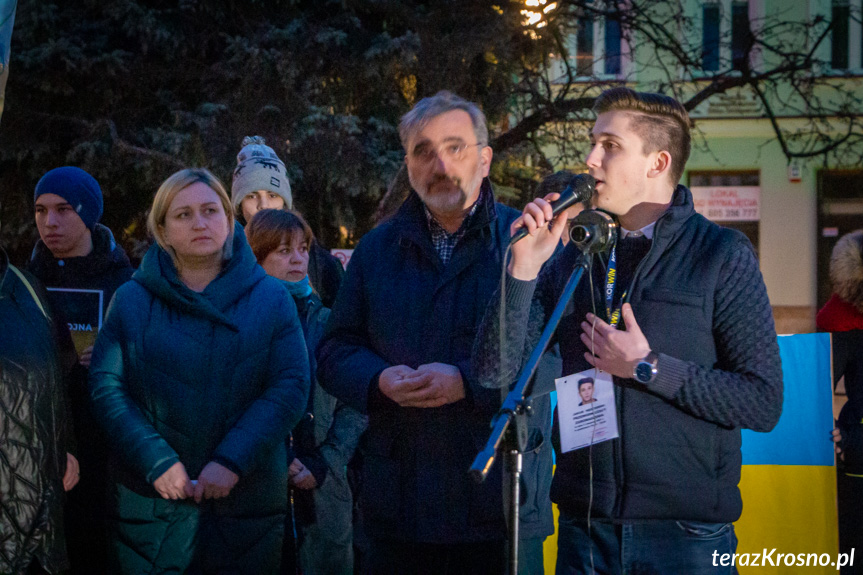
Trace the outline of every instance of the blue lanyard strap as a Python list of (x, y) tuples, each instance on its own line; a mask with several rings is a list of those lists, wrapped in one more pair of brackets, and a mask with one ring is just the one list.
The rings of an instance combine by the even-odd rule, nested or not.
[(614, 290), (617, 278), (616, 253), (616, 245), (611, 251), (607, 269), (606, 294), (606, 310), (609, 323), (611, 326), (616, 328), (620, 320), (621, 308), (626, 296), (626, 291), (622, 294), (619, 305), (616, 310), (612, 309), (613, 304)]

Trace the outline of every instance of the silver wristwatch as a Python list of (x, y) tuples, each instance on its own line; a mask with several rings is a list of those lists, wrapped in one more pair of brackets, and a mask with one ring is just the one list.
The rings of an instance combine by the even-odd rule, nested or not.
[(656, 379), (658, 372), (657, 366), (658, 364), (658, 354), (652, 351), (651, 351), (642, 359), (637, 362), (633, 370), (633, 378), (643, 384), (650, 384)]

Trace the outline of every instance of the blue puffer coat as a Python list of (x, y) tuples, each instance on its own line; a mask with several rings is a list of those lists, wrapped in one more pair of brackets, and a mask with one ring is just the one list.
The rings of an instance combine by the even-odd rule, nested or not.
[[(122, 572), (184, 572), (189, 565), (251, 573), (271, 573), (278, 565), (286, 501), (287, 467), (284, 440), (305, 409), (309, 387), (309, 361), (295, 304), (279, 281), (266, 275), (257, 264), (240, 228), (234, 233), (233, 256), (216, 279), (198, 294), (182, 284), (170, 256), (156, 244), (149, 250), (133, 280), (118, 289), (94, 349), (90, 379), (94, 414), (106, 431), (119, 464), (115, 470), (113, 545)], [(207, 463), (215, 460), (241, 477), (228, 497), (196, 505), (191, 501), (163, 501), (151, 484), (178, 460), (183, 463), (191, 479), (196, 478)]]

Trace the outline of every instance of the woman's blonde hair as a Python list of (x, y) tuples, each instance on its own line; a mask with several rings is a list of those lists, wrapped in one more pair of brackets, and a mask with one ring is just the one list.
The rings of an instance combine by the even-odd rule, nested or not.
[(198, 182), (203, 183), (215, 191), (219, 198), (228, 222), (228, 234), (222, 249), (223, 261), (231, 259), (235, 219), (230, 199), (221, 181), (208, 170), (203, 168), (187, 168), (174, 173), (161, 184), (156, 194), (147, 220), (148, 230), (161, 248), (171, 255), (175, 265), (179, 268), (178, 262), (174, 249), (167, 243), (164, 233), (164, 226), (168, 210), (172, 201), (180, 191)]

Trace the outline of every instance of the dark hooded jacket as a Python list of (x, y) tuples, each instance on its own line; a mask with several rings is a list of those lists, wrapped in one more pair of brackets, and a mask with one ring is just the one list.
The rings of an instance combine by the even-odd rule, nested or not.
[[(79, 483), (68, 495), (67, 512), (66, 516), (70, 558), (77, 573), (103, 571), (105, 558), (105, 502), (107, 490), (108, 453), (105, 438), (94, 421), (90, 410), (87, 368), (76, 362), (67, 379), (69, 403), (75, 442), (74, 452), (79, 461), (81, 474)], [(47, 288), (94, 290), (101, 292), (103, 319), (115, 291), (132, 277), (134, 270), (124, 250), (116, 242), (110, 229), (97, 223), (92, 232), (93, 249), (87, 256), (57, 259), (40, 239), (32, 252), (28, 268)], [(68, 322), (73, 319), (61, 294), (48, 290), (48, 298), (61, 321)]]
[[(239, 568), (248, 573), (267, 572), (281, 551), (281, 531), (287, 506), (287, 469), (285, 439), (304, 411), (309, 389), (309, 361), (295, 304), (279, 281), (268, 276), (256, 262), (239, 225), (233, 235), (233, 255), (218, 276), (199, 294), (182, 284), (170, 255), (157, 245), (151, 247), (131, 281), (118, 290), (96, 343), (90, 373), (93, 412), (109, 436), (116, 462), (114, 477), (119, 486), (111, 504), (118, 519), (116, 539), (120, 563), (130, 572), (155, 568), (182, 572), (192, 560), (220, 558), (214, 568)], [(216, 461), (239, 475), (239, 481), (226, 498), (203, 502), (191, 516), (182, 515), (185, 529), (169, 531), (179, 537), (207, 528), (209, 534), (194, 545), (172, 547), (158, 522), (171, 521), (157, 511), (162, 502), (152, 483), (177, 461), (182, 462), (190, 478), (196, 479), (208, 461)], [(179, 513), (187, 513), (189, 502), (165, 502)], [(262, 548), (259, 541), (276, 537), (279, 544)], [(166, 557), (160, 548), (179, 550)]]
[(31, 276), (29, 282), (36, 292), (43, 309), (49, 313), (47, 318), (27, 288), (10, 268), (5, 252), (0, 249), (0, 325), (3, 329), (0, 339), (0, 464), (0, 573), (24, 573), (34, 560), (50, 573), (58, 573), (68, 566), (63, 531), (63, 477), (66, 465), (66, 413), (56, 331), (50, 319), (49, 304), (42, 289)]
[(102, 290), (104, 294), (103, 301), (103, 313), (106, 312), (111, 299), (118, 287), (130, 279), (134, 270), (125, 252), (115, 239), (109, 228), (97, 223), (92, 233), (93, 250), (87, 256), (57, 259), (40, 239), (35, 246), (27, 269), (32, 273), (48, 288), (54, 287), (95, 290)]
[(816, 325), (820, 331), (832, 332), (833, 368), (835, 382), (844, 376), (848, 400), (840, 413), (837, 424), (842, 433), (843, 441), (841, 446), (844, 452), (844, 466), (846, 473), (857, 476), (863, 476), (863, 229), (841, 237), (832, 251), (830, 266), (830, 275), (834, 293), (828, 302), (817, 314)]

